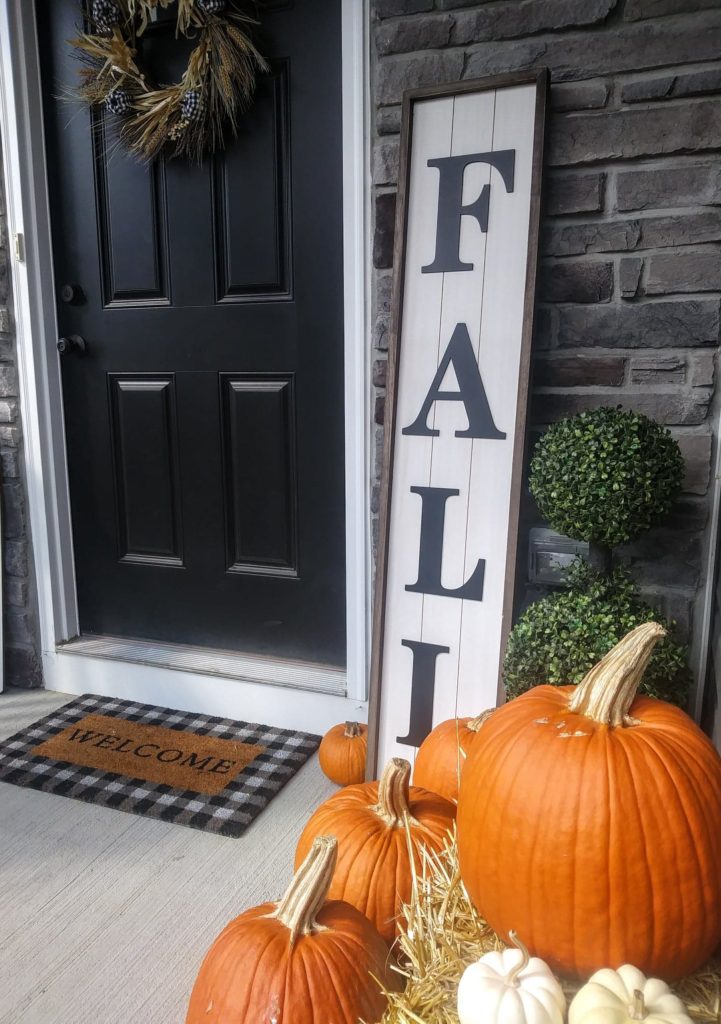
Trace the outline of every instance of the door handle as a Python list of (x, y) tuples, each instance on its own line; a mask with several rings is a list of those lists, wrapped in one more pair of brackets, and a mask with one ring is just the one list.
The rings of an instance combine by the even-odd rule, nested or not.
[(57, 350), (61, 356), (66, 356), (72, 354), (79, 356), (85, 355), (87, 351), (87, 345), (84, 339), (78, 335), (68, 335), (70, 336), (60, 338), (57, 343)]

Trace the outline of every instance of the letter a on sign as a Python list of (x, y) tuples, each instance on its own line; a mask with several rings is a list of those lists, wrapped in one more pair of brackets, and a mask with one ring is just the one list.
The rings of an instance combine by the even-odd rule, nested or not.
[(547, 73), (531, 73), (407, 92), (404, 97), (396, 247), (389, 368), (371, 678), (368, 777), (372, 777), (392, 755), (410, 758), (436, 723), (453, 717), (474, 715), (498, 703), (500, 669), (512, 614), (536, 268)]

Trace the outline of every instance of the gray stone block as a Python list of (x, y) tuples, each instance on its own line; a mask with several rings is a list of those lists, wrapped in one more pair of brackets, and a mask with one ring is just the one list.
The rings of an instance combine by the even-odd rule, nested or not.
[(618, 210), (623, 211), (642, 210), (669, 207), (712, 205), (721, 203), (721, 168), (718, 161), (698, 163), (685, 160), (676, 166), (655, 168), (651, 170), (622, 170), (616, 176)]
[(710, 9), (716, 9), (719, 0), (627, 0), (624, 16), (627, 20), (631, 21), (656, 18), (676, 14), (683, 14)]
[(0, 397), (5, 398), (17, 396), (17, 377), (15, 367), (11, 365), (0, 365)]
[(553, 175), (549, 180), (546, 193), (544, 212), (550, 216), (574, 214), (584, 212), (599, 212), (603, 210), (606, 174), (602, 173), (589, 173), (587, 174), (575, 174)]
[(561, 225), (547, 224), (543, 228), (541, 250), (545, 255), (563, 256), (607, 252), (623, 252), (635, 250), (641, 240), (641, 229), (637, 220), (626, 220), (622, 221), (595, 221), (591, 223), (574, 223)]
[(697, 245), (721, 240), (721, 210), (710, 211), (686, 216), (681, 214), (655, 218), (653, 217), (641, 218), (636, 221), (640, 228), (641, 236), (637, 248), (661, 248), (685, 245)]
[(548, 423), (611, 403), (626, 410), (642, 413), (666, 425), (684, 426), (701, 424), (706, 420), (711, 394), (702, 395), (697, 392), (691, 394), (671, 393), (628, 392), (620, 390), (613, 394), (612, 400), (607, 394), (589, 394), (580, 392), (564, 393), (538, 392), (534, 394), (532, 408), (533, 422), (537, 424)]
[(376, 274), (376, 304), (378, 311), (388, 313), (391, 307), (393, 277), (392, 272)]
[(19, 425), (0, 425), (0, 445), (16, 448), (21, 443), (22, 437), (22, 432)]
[(559, 387), (598, 387), (619, 386), (623, 384), (625, 372), (625, 358), (618, 356), (561, 355), (561, 356), (537, 358), (534, 362), (533, 375), (534, 386)]
[(565, 83), (554, 84), (551, 88), (550, 95), (552, 109), (558, 112), (601, 108), (605, 106), (609, 95), (609, 88), (605, 79), (591, 82)]
[(19, 482), (5, 483), (2, 488), (3, 520), (2, 527), (3, 537), (19, 538), (25, 536), (27, 527), (26, 516), (25, 498), (22, 486)]
[(10, 424), (15, 422), (17, 418), (17, 399), (2, 399), (0, 402), (0, 423)]
[(644, 263), (643, 259), (636, 257), (623, 257), (619, 262), (619, 283), (621, 296), (624, 298), (634, 298), (639, 294), (641, 277), (643, 269)]
[(692, 494), (702, 495), (707, 493), (711, 472), (712, 437), (709, 432), (694, 432), (675, 436), (684, 459), (685, 471), (683, 486), (684, 492)]
[(381, 351), (388, 350), (390, 325), (390, 314), (379, 314), (375, 319), (373, 343), (375, 348)]
[(28, 581), (17, 578), (7, 577), (4, 582), (3, 588), (4, 598), (7, 604), (16, 607), (26, 607), (28, 603), (29, 591)]
[(652, 354), (634, 357), (631, 361), (630, 378), (631, 384), (668, 384), (685, 383), (686, 377), (686, 359), (680, 355), (665, 355), (658, 352)]
[(614, 267), (612, 263), (593, 260), (566, 260), (544, 264), (541, 269), (539, 284), (539, 296), (541, 301), (559, 303), (591, 303), (606, 302), (612, 297), (613, 287)]
[(373, 10), (377, 17), (382, 18), (398, 16), (431, 11), (434, 5), (434, 0), (374, 0), (373, 5)]
[(42, 669), (40, 661), (33, 646), (23, 647), (16, 645), (7, 645), (5, 652), (5, 667), (7, 684), (28, 689), (43, 687)]
[(702, 350), (689, 353), (688, 383), (693, 387), (701, 387), (713, 385), (715, 380), (715, 351)]
[(12, 328), (12, 323), (10, 311), (7, 307), (0, 307), (0, 333), (4, 333), (7, 334), (11, 332)]
[(28, 576), (28, 558), (27, 541), (23, 539), (21, 540), (12, 540), (5, 542), (4, 549), (5, 560), (4, 569), (8, 576), (22, 577), (24, 578)]
[(628, 563), (634, 576), (642, 579), (646, 585), (685, 587), (692, 587), (697, 584), (701, 574), (702, 545), (699, 537), (690, 535), (687, 530), (672, 531), (660, 526), (648, 532), (632, 544), (623, 548), (623, 559)]
[(34, 618), (28, 610), (14, 607), (5, 609), (4, 622), (7, 638), (10, 643), (31, 645), (35, 642), (36, 630)]
[(709, 211), (703, 213), (681, 214), (658, 217), (647, 217), (630, 220), (600, 221), (559, 225), (551, 223), (544, 226), (541, 251), (546, 255), (564, 256), (606, 252), (628, 252), (639, 250), (702, 244), (721, 240), (721, 211)]
[(644, 102), (651, 100), (697, 96), (721, 91), (721, 69), (716, 68), (707, 70), (678, 74), (659, 76), (640, 80), (622, 85), (621, 100), (626, 103)]
[(645, 286), (646, 295), (658, 295), (691, 292), (721, 291), (721, 252), (710, 251), (698, 252), (681, 252), (671, 254), (655, 254), (648, 257), (648, 271)]
[(554, 346), (557, 330), (557, 309), (553, 307), (537, 307), (534, 314), (533, 348), (536, 352), (549, 350)]
[(620, 306), (610, 304), (584, 307), (558, 306), (558, 342), (561, 347), (648, 348), (684, 348), (719, 344), (720, 304), (718, 299), (695, 299), (646, 302)]
[(510, 2), (460, 13), (456, 16), (451, 38), (453, 45), (465, 45), (492, 40), (523, 37), (543, 32), (601, 24), (616, 6), (617, 0), (514, 0)]
[(399, 144), (398, 140), (377, 142), (373, 152), (373, 180), (375, 185), (380, 186), (395, 185), (398, 179), (399, 155)]
[(404, 91), (412, 88), (458, 81), (461, 76), (464, 65), (464, 54), (459, 49), (428, 54), (391, 57), (379, 60), (377, 65), (376, 98), (380, 105), (396, 104), (400, 102)]
[(398, 104), (397, 106), (379, 107), (376, 113), (376, 130), (379, 136), (395, 135), (399, 134), (401, 129), (402, 109)]
[(385, 421), (384, 419), (385, 413), (385, 395), (376, 395), (374, 407), (374, 424), (383, 425)]
[(671, 95), (675, 82), (675, 76), (662, 76), (623, 84), (621, 92), (621, 100), (625, 103), (634, 103), (665, 98)]
[(18, 453), (16, 449), (5, 449), (0, 452), (0, 462), (2, 469), (2, 479), (11, 479), (19, 477), (20, 473), (20, 469), (18, 457)]
[(648, 21), (635, 24), (615, 25), (590, 37), (588, 32), (569, 32), (521, 41), (481, 43), (470, 51), (464, 72), (464, 78), (473, 78), (525, 68), (547, 66), (552, 70), (553, 82), (583, 80), (606, 74), (640, 70), (685, 63), (717, 60), (721, 51), (721, 10), (714, 8), (692, 19)]
[(698, 71), (677, 75), (672, 96), (677, 97), (691, 96), (721, 91), (721, 69), (717, 68), (702, 71)]
[(387, 370), (387, 359), (374, 359), (372, 371), (372, 379), (373, 385), (377, 388), (386, 388)]
[(439, 14), (425, 17), (409, 18), (382, 23), (376, 31), (375, 41), (378, 54), (382, 56), (401, 53), (442, 48), (450, 44), (453, 19), (451, 15)]
[(373, 264), (376, 269), (386, 269), (392, 266), (393, 260), (393, 251), (396, 199), (395, 193), (384, 193), (375, 197), (375, 221), (373, 251)]
[(690, 101), (680, 105), (587, 114), (560, 114), (552, 123), (548, 159), (549, 165), (564, 166), (604, 159), (625, 159), (643, 156), (699, 151), (721, 147), (721, 105), (715, 100), (704, 99)]
[(436, 0), (436, 6), (441, 10), (449, 10), (464, 9), (479, 6), (484, 3), (492, 2), (492, 0)]

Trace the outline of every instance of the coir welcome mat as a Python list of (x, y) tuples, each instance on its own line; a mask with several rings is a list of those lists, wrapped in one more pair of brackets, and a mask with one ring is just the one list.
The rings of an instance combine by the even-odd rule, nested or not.
[(320, 744), (319, 736), (152, 706), (88, 694), (76, 699), (0, 744), (0, 780), (237, 838)]

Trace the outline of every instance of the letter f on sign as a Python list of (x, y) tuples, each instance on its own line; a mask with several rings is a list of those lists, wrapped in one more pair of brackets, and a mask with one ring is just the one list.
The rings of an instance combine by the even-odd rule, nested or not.
[(437, 219), (436, 248), (434, 262), (422, 268), (422, 273), (460, 272), (473, 270), (473, 264), (462, 262), (459, 257), (461, 222), (463, 216), (471, 216), (477, 220), (482, 233), (486, 233), (488, 229), (491, 185), (485, 184), (475, 201), (465, 205), (462, 198), (465, 169), (469, 164), (484, 163), (496, 169), (501, 176), (507, 193), (514, 192), (515, 164), (515, 150), (500, 150), (496, 152), (461, 155), (429, 160), (428, 167), (438, 168), (440, 174)]

